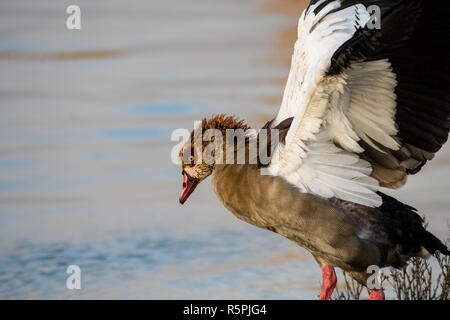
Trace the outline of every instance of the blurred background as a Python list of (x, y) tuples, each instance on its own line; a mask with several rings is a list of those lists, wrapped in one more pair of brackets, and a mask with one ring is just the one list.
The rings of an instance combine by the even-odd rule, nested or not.
[[(0, 8), (0, 298), (32, 299), (317, 299), (321, 278), (320, 270), (308, 252), (280, 236), (239, 221), (218, 202), (208, 181), (200, 185), (184, 206), (178, 204), (182, 180), (179, 167), (170, 161), (171, 150), (177, 143), (170, 140), (171, 131), (178, 128), (192, 129), (195, 120), (218, 113), (230, 113), (247, 120), (256, 129), (277, 113), (288, 72), (298, 18), (306, 4), (304, 0), (165, 0), (99, 1), (1, 0)], [(448, 144), (417, 177), (412, 177), (404, 189), (394, 193), (397, 198), (418, 208), (427, 218), (430, 230), (443, 239), (449, 236), (448, 217), (450, 177), (450, 148)], [(66, 284), (68, 265), (80, 265), (82, 290), (67, 290)], [(81, 8), (81, 30), (68, 30), (66, 8), (74, 3)]]

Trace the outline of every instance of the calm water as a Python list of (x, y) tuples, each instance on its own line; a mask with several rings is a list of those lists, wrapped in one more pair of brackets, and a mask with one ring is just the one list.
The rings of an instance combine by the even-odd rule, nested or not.
[[(316, 299), (321, 276), (315, 263), (307, 252), (275, 234), (255, 228), (236, 219), (221, 206), (212, 191), (208, 181), (202, 184), (183, 207), (178, 204), (181, 182), (180, 169), (170, 161), (171, 149), (176, 143), (169, 140), (172, 129), (193, 127), (193, 122), (203, 116), (223, 112), (238, 115), (256, 126), (276, 112), (276, 104), (264, 102), (268, 96), (281, 96), (284, 88), (275, 80), (287, 77), (286, 66), (270, 63), (269, 57), (278, 51), (274, 45), (278, 31), (291, 25), (295, 19), (259, 9), (266, 1), (255, 0), (129, 1), (77, 1), (82, 11), (82, 31), (69, 31), (65, 28), (66, 8), (71, 1), (2, 1), (0, 10), (0, 298), (88, 298), (159, 298), (258, 299), (263, 298)], [(428, 217), (431, 230), (442, 238), (448, 236), (450, 152), (448, 146), (419, 176), (412, 179), (406, 188), (396, 194), (399, 198), (416, 206)], [(82, 272), (82, 289), (77, 291), (66, 290), (66, 267), (72, 264), (79, 265)]]

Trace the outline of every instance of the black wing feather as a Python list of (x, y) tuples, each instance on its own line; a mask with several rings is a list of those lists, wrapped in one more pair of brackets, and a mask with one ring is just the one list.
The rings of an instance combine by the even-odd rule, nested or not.
[[(415, 0), (398, 0), (388, 1), (372, 0), (368, 1), (342, 0), (342, 8), (360, 3), (366, 6), (377, 5), (381, 8), (381, 29), (360, 28), (353, 37), (341, 46), (333, 55), (328, 74), (333, 75), (342, 73), (353, 63), (385, 59), (389, 59), (398, 82), (395, 92), (397, 99), (396, 121), (399, 131), (396, 138), (402, 146), (401, 154), (410, 154), (413, 159), (413, 165), (403, 167), (401, 164), (405, 159), (398, 158), (398, 170), (403, 170), (409, 174), (417, 173), (427, 161), (431, 159), (447, 140), (450, 128), (450, 67), (447, 47), (450, 42), (450, 10), (445, 1)], [(377, 160), (370, 157), (374, 152), (369, 144), (364, 145), (366, 159), (383, 168), (388, 167), (381, 157)], [(382, 147), (384, 152), (395, 157), (397, 153), (392, 150)], [(333, 1), (326, 1), (322, 6)]]

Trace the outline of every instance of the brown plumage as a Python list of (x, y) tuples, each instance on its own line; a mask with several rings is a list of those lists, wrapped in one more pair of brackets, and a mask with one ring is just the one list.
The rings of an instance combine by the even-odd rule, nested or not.
[(238, 129), (247, 130), (251, 128), (246, 124), (244, 120), (241, 120), (233, 116), (229, 116), (225, 114), (219, 114), (208, 119), (205, 117), (202, 121), (202, 132), (203, 132), (209, 129), (217, 129), (221, 131), (225, 135), (227, 129), (231, 129), (236, 130)]
[[(221, 132), (224, 142), (226, 141), (227, 134), (227, 130), (241, 130), (245, 132), (251, 128), (243, 121), (233, 116), (229, 116), (225, 114), (219, 114), (208, 119), (206, 117), (202, 119), (201, 125), (197, 130), (193, 130), (190, 135), (190, 149), (187, 145), (179, 151), (179, 155), (182, 167), (192, 167), (197, 158), (204, 153), (206, 147), (211, 143), (205, 134), (209, 129), (218, 130)], [(226, 151), (226, 142), (223, 146), (223, 150)], [(215, 136), (210, 138), (214, 140)], [(193, 156), (193, 158), (189, 157)]]

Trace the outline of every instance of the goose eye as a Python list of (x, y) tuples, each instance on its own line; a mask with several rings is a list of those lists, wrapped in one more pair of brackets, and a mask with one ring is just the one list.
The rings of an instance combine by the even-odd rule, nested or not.
[(194, 157), (192, 154), (189, 158), (190, 162), (193, 163), (194, 161)]

